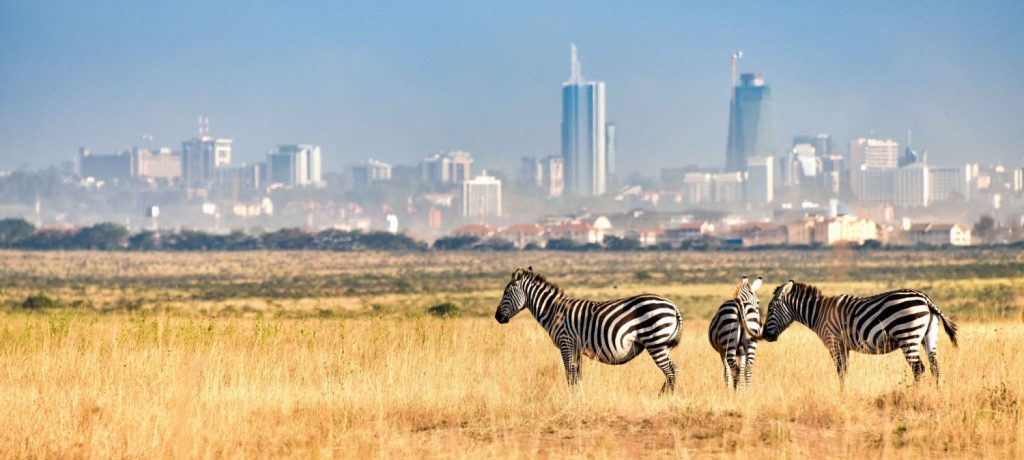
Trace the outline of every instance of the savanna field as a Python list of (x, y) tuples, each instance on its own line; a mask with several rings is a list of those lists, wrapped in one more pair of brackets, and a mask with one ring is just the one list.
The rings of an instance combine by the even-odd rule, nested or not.
[[(1024, 251), (1001, 248), (939, 251), (797, 251), (590, 253), (394, 253), (256, 252), (222, 253), (0, 252), (0, 456), (5, 458), (434, 457), (679, 457), (762, 455), (780, 456), (1021, 457), (1024, 453), (1024, 373), (1019, 365), (1024, 348)], [(930, 374), (917, 386), (901, 353), (878, 356), (852, 354), (846, 390), (842, 394), (828, 352), (812, 332), (796, 323), (777, 342), (760, 345), (752, 389), (736, 394), (724, 386), (720, 358), (707, 342), (708, 320), (744, 274), (765, 276), (760, 302), (765, 309), (774, 287), (791, 278), (816, 284), (828, 294), (868, 294), (905, 287), (923, 290), (960, 326), (959, 349), (943, 334), (938, 345), (944, 385), (937, 388)], [(568, 389), (559, 353), (527, 311), (501, 326), (492, 319), (503, 288), (514, 268), (532, 266), (573, 295), (598, 299), (653, 291), (675, 300), (684, 315), (682, 343), (671, 353), (679, 368), (676, 394), (658, 397), (664, 377), (646, 353), (619, 367), (584, 360), (581, 388)]]

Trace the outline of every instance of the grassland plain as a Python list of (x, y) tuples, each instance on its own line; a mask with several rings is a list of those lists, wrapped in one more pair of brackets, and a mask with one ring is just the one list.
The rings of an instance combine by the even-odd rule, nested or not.
[[(1019, 251), (965, 250), (944, 252), (864, 251), (681, 253), (419, 253), (415, 254), (247, 253), (212, 254), (0, 252), (0, 403), (0, 454), (4, 457), (356, 457), (437, 456), (458, 458), (564, 456), (613, 457), (643, 453), (656, 457), (765, 454), (788, 456), (1020, 457), (1024, 452), (1024, 372), (1018, 364), (1024, 349), (1022, 257)], [(847, 391), (841, 395), (827, 352), (814, 335), (799, 325), (760, 350), (751, 391), (737, 395), (723, 387), (719, 358), (706, 342), (707, 319), (741, 274), (764, 272), (769, 288), (791, 277), (822, 284), (827, 292), (869, 293), (901, 285), (923, 289), (961, 324), (961, 348), (939, 342), (945, 384), (937, 389), (930, 380), (915, 387), (901, 355), (853, 356)], [(572, 294), (598, 298), (642, 291), (663, 293), (678, 301), (685, 315), (683, 343), (672, 353), (681, 369), (676, 395), (657, 397), (663, 376), (645, 355), (622, 367), (585, 362), (582, 389), (567, 389), (557, 351), (527, 312), (503, 327), (489, 318), (512, 268), (528, 265), (549, 274)], [(27, 312), (21, 306), (27, 297), (38, 293), (52, 298), (58, 307)], [(453, 302), (461, 316), (439, 319), (424, 313), (427, 306)]]

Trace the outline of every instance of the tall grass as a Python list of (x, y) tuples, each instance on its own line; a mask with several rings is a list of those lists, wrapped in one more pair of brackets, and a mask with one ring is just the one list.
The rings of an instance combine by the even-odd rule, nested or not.
[(505, 327), (483, 319), (193, 319), (164, 315), (76, 315), (58, 314), (7, 314), (0, 325), (0, 450), (4, 457), (355, 457), (442, 456), (446, 457), (619, 456), (655, 451), (665, 457), (718, 453), (741, 455), (767, 449), (788, 456), (844, 455), (973, 456), (1021, 457), (1024, 435), (1021, 413), (1024, 378), (1018, 359), (1024, 351), (1024, 325), (1004, 322), (962, 324), (959, 350), (943, 338), (939, 345), (944, 384), (938, 388), (929, 380), (912, 387), (909, 368), (899, 354), (852, 357), (846, 393), (841, 393), (827, 352), (814, 335), (797, 325), (777, 342), (760, 347), (751, 391), (738, 394), (726, 390), (718, 357), (706, 342), (706, 321), (684, 323), (684, 341), (672, 354), (681, 369), (676, 395), (657, 397), (663, 376), (646, 354), (621, 367), (585, 362), (579, 391), (567, 389), (557, 350), (526, 312)]

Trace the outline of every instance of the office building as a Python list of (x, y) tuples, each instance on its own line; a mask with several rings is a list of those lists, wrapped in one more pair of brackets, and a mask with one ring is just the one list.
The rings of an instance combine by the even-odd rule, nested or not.
[(215, 178), (215, 169), (230, 164), (232, 156), (232, 140), (224, 138), (215, 138), (209, 135), (207, 131), (201, 128), (200, 136), (183, 142), (181, 164), (182, 168), (181, 173), (183, 185), (188, 188), (207, 188)]
[(820, 133), (815, 135), (809, 135), (795, 136), (793, 139), (793, 145), (794, 147), (801, 144), (809, 145), (813, 147), (817, 156), (824, 158), (838, 153), (835, 148), (832, 138), (829, 134)]
[(502, 213), (501, 181), (493, 176), (488, 176), (485, 172), (473, 179), (463, 182), (463, 217), (479, 220), (491, 217), (500, 217)]
[(359, 164), (353, 165), (348, 168), (347, 188), (351, 190), (366, 189), (371, 187), (375, 183), (381, 181), (386, 181), (391, 179), (392, 168), (390, 164), (372, 159), (368, 159), (367, 161)]
[(461, 184), (470, 178), (473, 159), (469, 152), (454, 150), (429, 156), (420, 162), (421, 177), (425, 183), (437, 186), (454, 185)]
[(576, 47), (571, 45), (571, 72), (570, 79), (562, 85), (562, 151), (566, 193), (572, 196), (598, 196), (606, 193), (607, 181), (607, 125), (605, 119), (605, 84), (601, 82), (584, 80)]
[(79, 149), (79, 175), (83, 178), (92, 178), (98, 181), (113, 182), (129, 180), (133, 172), (132, 155), (128, 152), (124, 152), (113, 154), (95, 154), (89, 149), (84, 147)]
[(174, 152), (169, 148), (161, 148), (157, 150), (135, 147), (132, 152), (132, 176), (147, 179), (160, 179), (169, 181), (173, 181), (181, 178), (182, 168), (182, 156), (179, 152)]
[(734, 88), (731, 105), (725, 171), (743, 171), (747, 165), (747, 158), (758, 156), (770, 156), (774, 155), (772, 100), (770, 88), (761, 75), (748, 73), (741, 76), (739, 84)]
[(767, 204), (772, 202), (774, 198), (774, 179), (775, 175), (774, 170), (775, 162), (773, 157), (769, 156), (753, 157), (748, 159), (747, 167), (746, 194), (746, 202), (753, 204)]
[(899, 167), (899, 146), (896, 141), (885, 139), (858, 138), (850, 141), (850, 167), (851, 171), (856, 171), (870, 169), (890, 169)]
[(551, 198), (561, 196), (564, 188), (564, 177), (563, 162), (561, 156), (551, 156), (543, 158), (522, 157), (518, 177), (520, 186), (526, 190), (535, 189), (541, 189), (546, 197)]
[(277, 184), (284, 186), (318, 186), (322, 184), (321, 155), (320, 147), (304, 144), (292, 144), (288, 145), (279, 145), (277, 151), (268, 153), (267, 160), (267, 176), (269, 185)]

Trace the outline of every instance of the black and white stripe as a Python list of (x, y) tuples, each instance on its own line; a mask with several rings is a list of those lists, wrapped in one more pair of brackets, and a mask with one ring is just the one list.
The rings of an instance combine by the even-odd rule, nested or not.
[[(756, 292), (762, 284), (762, 278), (758, 277), (753, 283), (748, 283), (748, 279), (745, 275), (737, 287), (733, 297), (722, 304), (711, 321), (708, 334), (711, 345), (720, 354), (723, 364), (725, 381), (729, 387), (738, 388), (740, 377), (743, 376), (746, 385), (750, 386), (752, 378), (752, 369), (756, 354), (757, 342), (747, 331), (757, 334), (761, 331), (759, 304)], [(746, 322), (746, 329), (740, 325), (741, 320)]]
[(666, 377), (661, 393), (674, 391), (676, 368), (668, 352), (680, 342), (681, 316), (677, 307), (670, 301), (661, 296), (646, 294), (610, 301), (595, 301), (566, 297), (560, 288), (530, 270), (517, 269), (505, 288), (503, 296), (495, 314), (495, 319), (500, 323), (506, 323), (524, 308), (528, 309), (547, 332), (561, 352), (569, 386), (579, 383), (581, 375), (581, 354), (606, 364), (624, 364), (646, 349)]
[(915, 381), (919, 381), (925, 370), (919, 354), (919, 347), (923, 345), (927, 351), (931, 369), (938, 383), (940, 375), (937, 357), (938, 329), (940, 322), (955, 347), (957, 343), (957, 326), (942, 313), (926, 294), (910, 289), (892, 291), (865, 298), (846, 295), (824, 296), (816, 287), (791, 280), (776, 289), (769, 305), (763, 336), (767, 341), (774, 341), (794, 321), (804, 324), (817, 333), (830, 352), (842, 383), (845, 378), (850, 351), (872, 354), (884, 354), (898, 349), (902, 351), (913, 372)]

